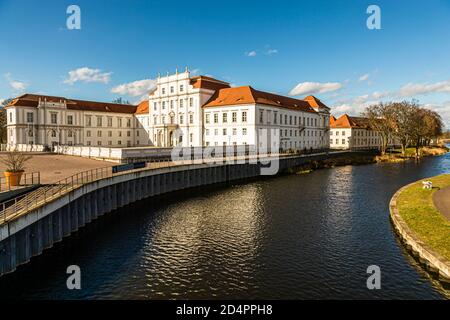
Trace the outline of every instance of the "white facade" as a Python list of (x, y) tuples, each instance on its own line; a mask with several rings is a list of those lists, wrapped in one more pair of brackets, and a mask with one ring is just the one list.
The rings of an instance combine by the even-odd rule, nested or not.
[[(238, 145), (243, 144), (254, 145), (260, 148), (279, 145), (279, 148), (283, 150), (299, 150), (322, 149), (329, 148), (328, 127), (327, 125), (329, 121), (326, 113), (297, 111), (281, 107), (275, 107), (264, 105), (253, 104), (249, 105), (244, 105), (209, 107), (204, 109), (205, 141), (206, 146)], [(272, 141), (276, 135), (280, 139), (277, 141)], [(267, 141), (265, 139), (267, 132)]]
[(199, 87), (194, 87), (189, 71), (163, 77), (158, 77), (156, 88), (149, 96), (149, 133), (154, 145), (158, 147), (172, 147), (176, 145), (180, 145), (184, 147), (193, 146), (203, 146), (203, 140), (202, 106), (206, 103), (215, 92), (215, 90)]
[(330, 148), (335, 149), (377, 149), (381, 147), (381, 138), (378, 132), (371, 130), (365, 129), (339, 128), (330, 128)]
[(330, 124), (330, 149), (356, 149), (360, 150), (369, 149), (381, 149), (381, 136), (379, 132), (371, 129), (368, 123), (368, 120), (360, 117), (352, 117), (345, 114), (337, 119), (333, 118)]
[(25, 144), (36, 145), (42, 145), (52, 147), (58, 145), (72, 145), (118, 147), (124, 147), (138, 145), (149, 145), (149, 139), (143, 126), (149, 120), (147, 115), (135, 115), (131, 113), (93, 111), (70, 109), (66, 100), (55, 101), (53, 97), (38, 99), (37, 101), (31, 100), (26, 95), (20, 100), (20, 104), (27, 104), (28, 100), (30, 105), (37, 104), (36, 106), (12, 105), (7, 107), (7, 140), (9, 145)]

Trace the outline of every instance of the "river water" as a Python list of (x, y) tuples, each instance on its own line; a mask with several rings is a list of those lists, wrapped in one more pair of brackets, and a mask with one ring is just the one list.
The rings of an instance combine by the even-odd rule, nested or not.
[[(388, 203), (394, 192), (403, 185), (422, 178), (450, 172), (450, 154), (425, 159), (418, 163), (382, 164), (340, 167), (320, 170), (304, 175), (288, 175), (226, 186), (211, 187), (145, 200), (117, 211), (101, 218), (11, 274), (0, 278), (0, 298), (53, 299), (152, 299), (178, 298), (201, 299), (207, 298), (316, 299), (356, 298), (365, 299), (385, 298), (422, 299), (441, 299), (450, 295), (418, 265), (403, 248), (396, 236), (389, 219)], [(67, 290), (66, 285), (66, 269), (68, 265), (78, 265), (81, 269), (81, 290)], [(381, 269), (381, 290), (368, 290), (366, 268), (371, 265), (378, 265)]]

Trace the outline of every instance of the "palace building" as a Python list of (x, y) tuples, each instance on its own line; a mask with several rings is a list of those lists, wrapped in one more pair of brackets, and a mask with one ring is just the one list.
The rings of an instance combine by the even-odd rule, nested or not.
[(361, 117), (356, 117), (345, 114), (336, 119), (333, 115), (330, 118), (330, 147), (333, 149), (355, 149), (359, 150), (368, 149), (377, 149), (381, 148), (381, 137), (379, 133), (371, 128), (368, 119)]
[(13, 100), (6, 106), (7, 116), (8, 145), (42, 145), (50, 148), (57, 145), (125, 148), (142, 146), (170, 148), (176, 146), (190, 147), (205, 146), (249, 145), (261, 147), (268, 132), (275, 131), (279, 133), (265, 142), (285, 150), (327, 149), (330, 145), (330, 119), (329, 108), (313, 95), (302, 99), (296, 99), (254, 89), (250, 86), (232, 87), (226, 82), (205, 76), (191, 76), (187, 68), (186, 71), (157, 78), (155, 88), (148, 93), (148, 99), (137, 105), (132, 105), (87, 101), (43, 95), (25, 94)]

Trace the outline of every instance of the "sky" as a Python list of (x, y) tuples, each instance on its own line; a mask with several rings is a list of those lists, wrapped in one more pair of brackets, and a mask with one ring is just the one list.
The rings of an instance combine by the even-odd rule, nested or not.
[[(382, 101), (416, 100), (441, 114), (449, 129), (450, 121), (450, 0), (393, 0), (277, 1), (249, 0), (206, 1), (146, 0), (43, 0), (39, 1), (0, 0), (0, 101), (26, 93), (35, 93), (98, 101), (111, 101), (119, 96), (133, 103), (141, 101), (159, 73), (163, 75), (187, 68), (195, 75), (207, 75), (229, 82), (234, 86), (249, 85), (257, 89), (300, 98), (312, 93), (330, 107), (335, 115), (346, 113), (357, 116), (368, 105)], [(74, 16), (66, 11), (71, 4), (80, 7), (80, 29), (69, 29), (66, 21)], [(367, 20), (373, 21), (367, 10), (370, 5), (377, 5), (380, 10), (380, 29), (368, 29)]]

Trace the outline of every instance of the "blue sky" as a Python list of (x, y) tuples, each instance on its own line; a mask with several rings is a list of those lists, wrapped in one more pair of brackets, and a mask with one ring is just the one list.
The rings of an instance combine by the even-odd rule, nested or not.
[[(251, 85), (257, 89), (302, 97), (310, 93), (319, 97), (338, 114), (345, 112), (356, 114), (362, 111), (366, 105), (381, 100), (416, 99), (441, 113), (450, 127), (450, 0), (410, 1), (393, 0), (311, 1), (255, 1), (251, 0), (205, 1), (174, 1), (112, 0), (104, 1), (64, 0), (46, 1), (0, 0), (0, 99), (16, 96), (24, 92), (28, 92), (104, 101), (120, 96), (133, 102), (139, 101), (158, 73), (174, 72), (176, 67), (183, 71), (186, 65), (197, 74), (210, 75), (237, 85)], [(68, 30), (66, 26), (67, 6), (77, 4), (81, 10), (81, 30)], [(381, 30), (369, 30), (366, 26), (367, 6), (377, 4), (381, 10)]]

